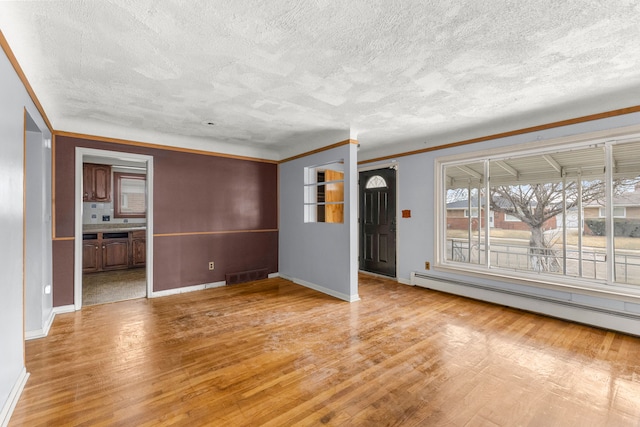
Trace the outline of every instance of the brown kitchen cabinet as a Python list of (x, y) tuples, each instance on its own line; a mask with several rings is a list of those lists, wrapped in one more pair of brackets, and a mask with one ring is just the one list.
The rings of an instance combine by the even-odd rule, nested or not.
[(141, 230), (131, 232), (131, 267), (140, 267), (145, 265), (146, 261), (146, 232)]
[(83, 201), (88, 202), (111, 202), (111, 166), (98, 164), (84, 163), (83, 166)]
[(143, 229), (134, 231), (83, 233), (83, 253), (82, 264), (84, 273), (124, 269), (139, 267), (144, 267), (146, 262), (146, 233)]
[(97, 234), (86, 234), (83, 236), (82, 253), (82, 257), (83, 273), (96, 272), (101, 270), (101, 248), (100, 243), (97, 239)]
[(129, 268), (129, 233), (124, 232), (122, 233), (103, 233), (102, 242), (102, 269), (103, 271)]

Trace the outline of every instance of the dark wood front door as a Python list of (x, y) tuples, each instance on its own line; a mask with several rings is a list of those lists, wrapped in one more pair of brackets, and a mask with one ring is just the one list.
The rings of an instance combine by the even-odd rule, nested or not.
[(396, 275), (396, 169), (388, 168), (376, 170), (360, 172), (359, 179), (359, 198), (360, 214), (359, 218), (360, 234), (360, 242), (359, 265), (360, 270), (376, 273), (393, 277)]

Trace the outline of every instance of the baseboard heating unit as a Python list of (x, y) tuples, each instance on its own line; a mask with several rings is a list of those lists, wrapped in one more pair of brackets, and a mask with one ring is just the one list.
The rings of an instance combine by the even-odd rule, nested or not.
[(572, 321), (640, 336), (640, 313), (612, 309), (590, 305), (571, 300), (572, 293), (567, 292), (568, 299), (561, 299), (510, 289), (499, 288), (465, 281), (442, 278), (421, 273), (413, 272), (411, 276), (411, 284), (417, 286), (502, 305)]

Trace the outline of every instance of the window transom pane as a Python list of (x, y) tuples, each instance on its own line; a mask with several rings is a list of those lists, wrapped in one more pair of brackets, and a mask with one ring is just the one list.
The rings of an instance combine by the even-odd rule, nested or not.
[(385, 188), (389, 187), (388, 186), (385, 179), (379, 175), (375, 175), (368, 180), (366, 184), (366, 189)]

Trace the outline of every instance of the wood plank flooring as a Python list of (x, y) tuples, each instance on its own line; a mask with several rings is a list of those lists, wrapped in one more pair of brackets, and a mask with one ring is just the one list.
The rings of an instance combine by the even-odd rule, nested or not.
[(362, 275), (359, 280), (361, 301), (349, 304), (278, 278), (154, 299), (141, 299), (87, 307), (80, 312), (58, 315), (47, 338), (27, 342), (27, 369), (31, 374), (9, 426), (155, 426), (159, 425), (282, 426), (295, 425), (412, 426), (640, 426), (640, 338), (584, 326)]

